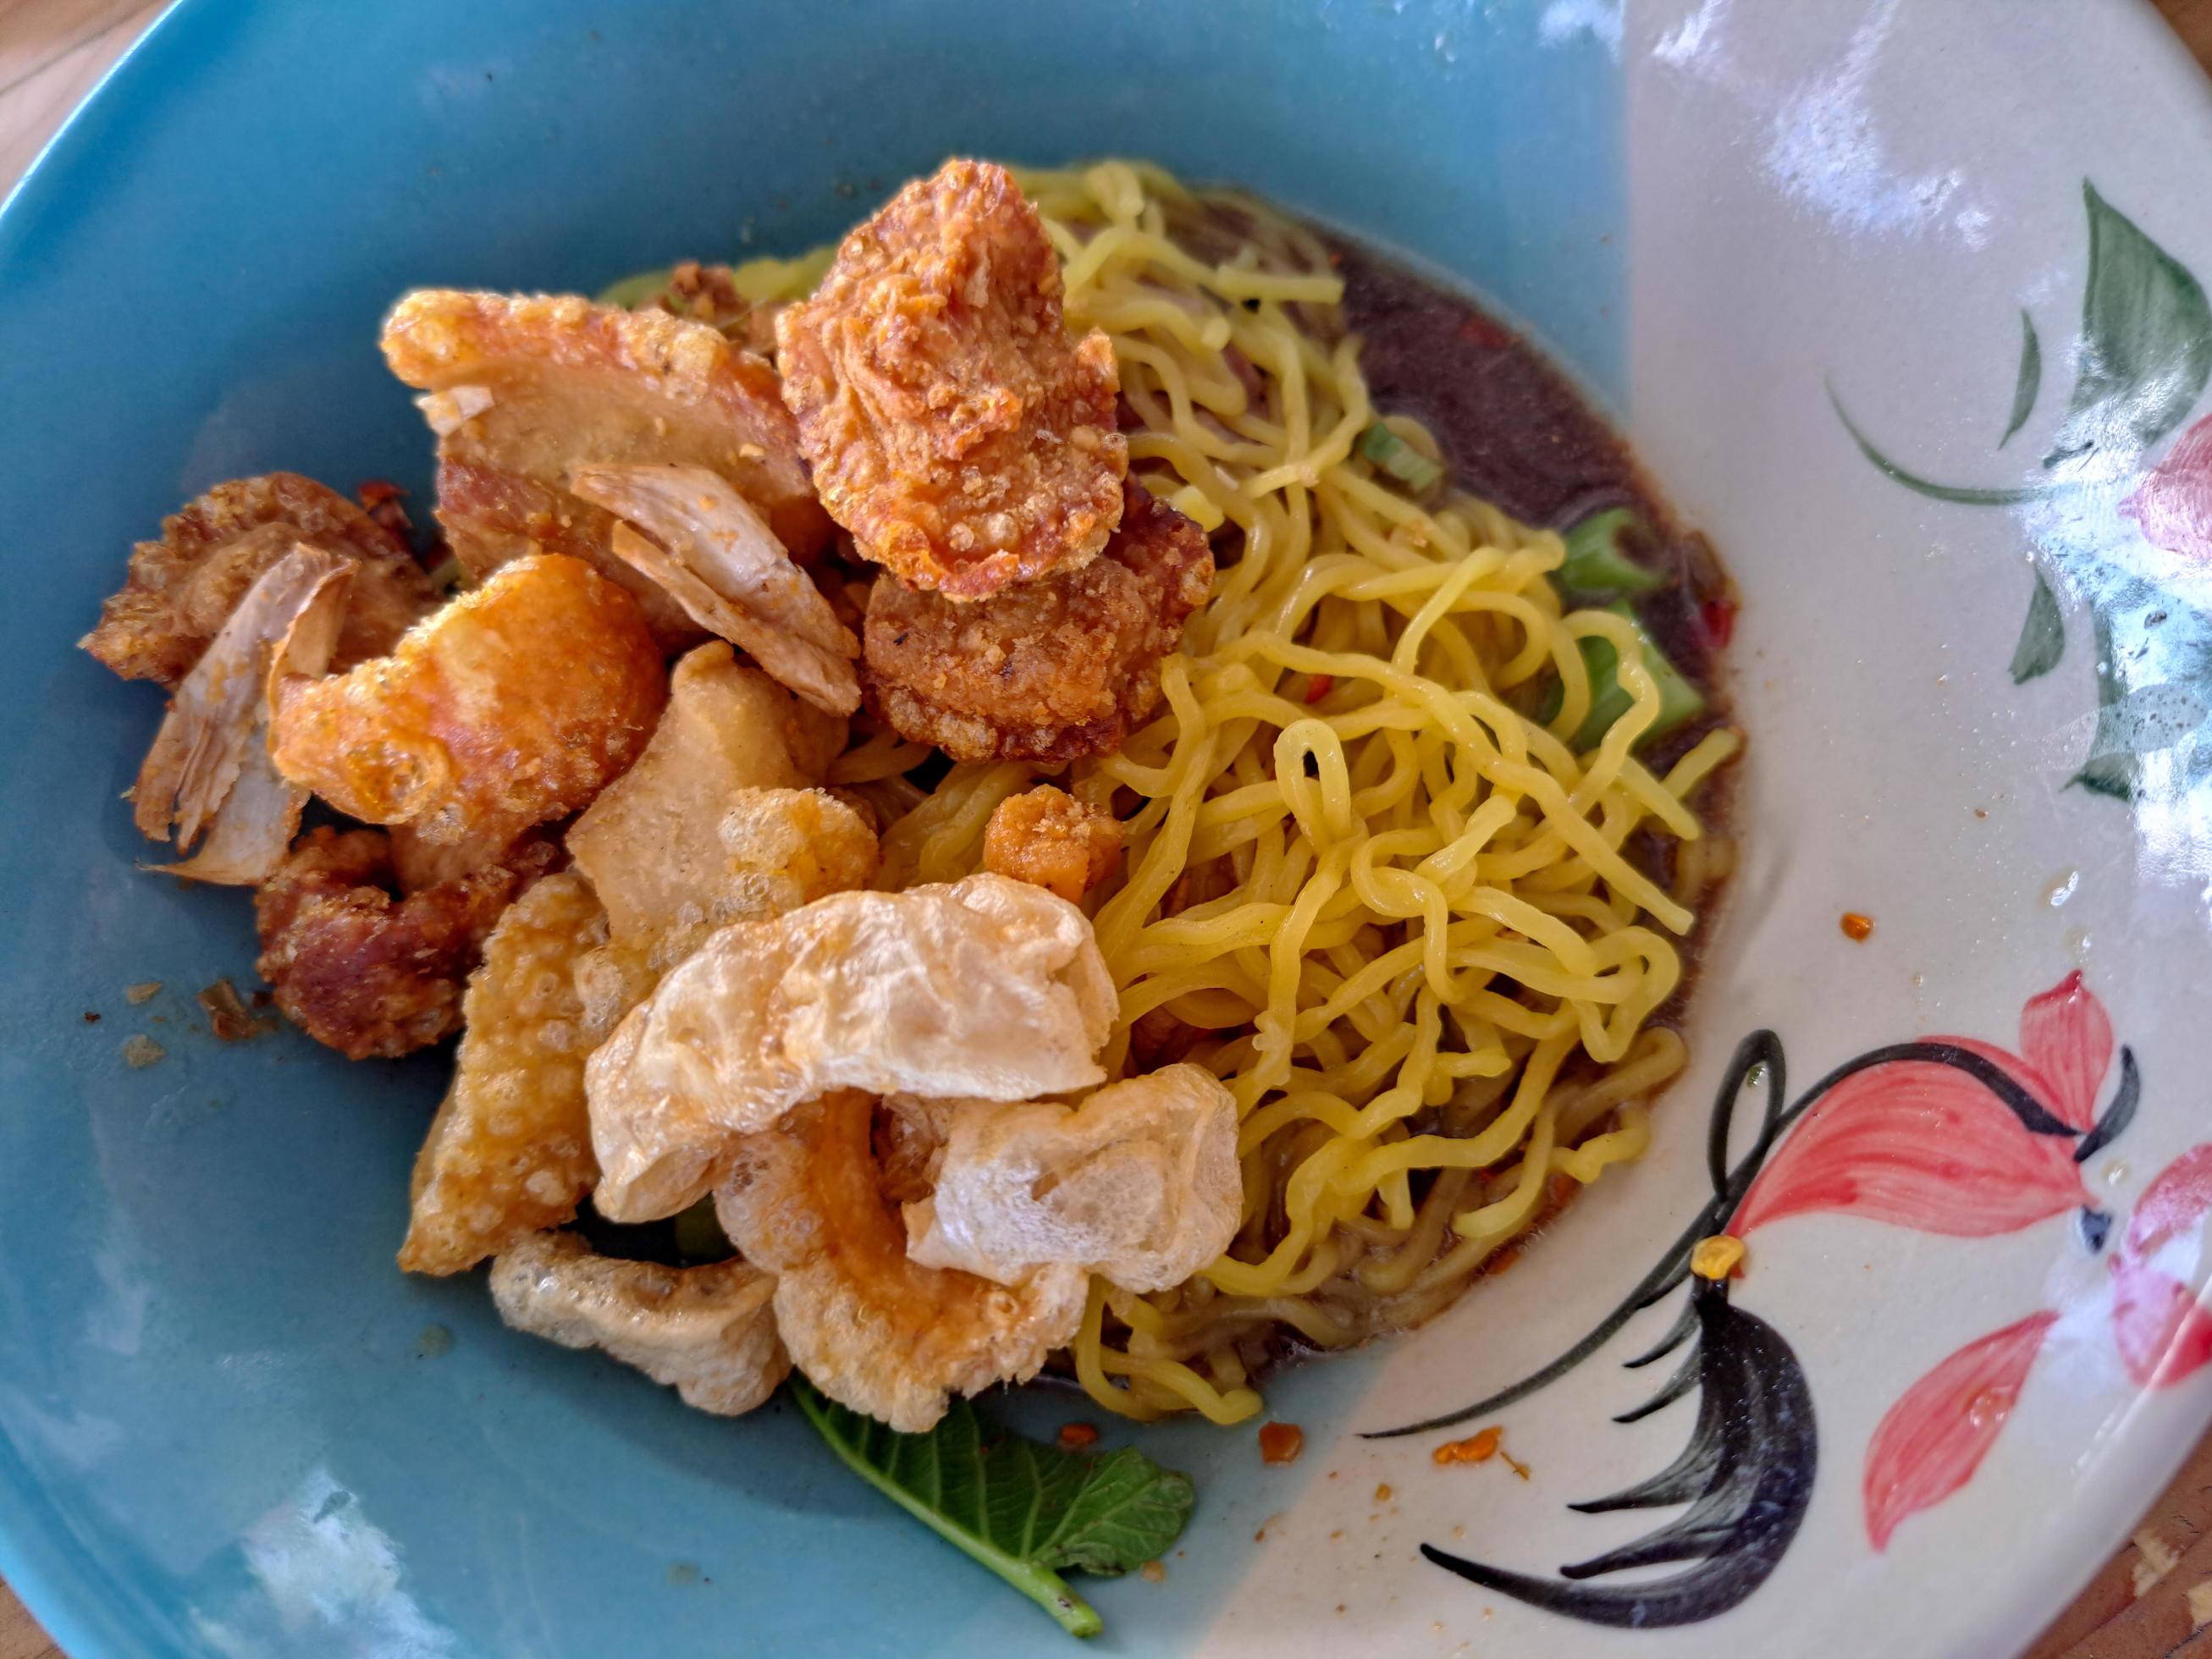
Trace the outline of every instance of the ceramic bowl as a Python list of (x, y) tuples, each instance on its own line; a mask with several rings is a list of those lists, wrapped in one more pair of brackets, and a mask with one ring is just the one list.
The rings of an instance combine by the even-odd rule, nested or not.
[[(2014, 1652), (2123, 1534), (2212, 1418), (2203, 1225), (2212, 1200), (2212, 230), (2199, 206), (2212, 152), (2206, 85), (2147, 8), (1985, 0), (1456, 3), (1429, 0), (588, 5), (562, 0), (338, 9), (186, 0), (127, 59), (0, 214), (0, 510), (8, 582), (0, 655), (0, 1568), (75, 1656), (1057, 1652), (1066, 1638), (838, 1468), (787, 1408), (720, 1422), (619, 1368), (505, 1332), (478, 1283), (407, 1279), (391, 1263), (435, 1066), (350, 1066), (289, 1033), (229, 1047), (208, 1036), (194, 990), (252, 970), (246, 907), (132, 872), (142, 849), (118, 805), (158, 709), (74, 648), (133, 539), (210, 482), (276, 467), (426, 487), (428, 445), (374, 344), (378, 316), (410, 284), (584, 289), (672, 257), (804, 248), (949, 151), (1048, 161), (1120, 150), (1250, 187), (1396, 248), (1476, 291), (1577, 372), (1739, 576), (1745, 851), (1653, 1149), (1500, 1277), (1414, 1337), (1278, 1378), (1270, 1408), (1305, 1428), (1301, 1462), (1263, 1468), (1249, 1427), (1127, 1431), (1199, 1479), (1202, 1509), (1164, 1579), (1099, 1585), (1109, 1651), (1983, 1656)], [(1675, 1284), (1686, 1246), (1726, 1230), (1749, 1246), (1741, 1277)], [(1523, 1467), (1435, 1464), (1439, 1441), (1492, 1423)], [(1535, 1374), (1549, 1380), (1445, 1431), (1359, 1437), (1471, 1406)]]

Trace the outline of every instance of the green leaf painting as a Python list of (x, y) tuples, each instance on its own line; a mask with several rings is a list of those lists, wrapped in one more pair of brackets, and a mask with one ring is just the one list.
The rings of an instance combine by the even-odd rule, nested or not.
[[(2108, 492), (2144, 468), (2148, 452), (2183, 424), (2212, 380), (2212, 304), (2193, 274), (2085, 179), (2082, 189), (2090, 248), (2070, 399), (2040, 465), (2022, 482), (1987, 485), (1941, 482), (1899, 463), (1871, 440), (1829, 388), (1839, 422), (1869, 463), (1892, 481), (1930, 500), (1974, 507), (2069, 500), (2063, 514), (2078, 523), (2085, 512), (2110, 513)], [(2099, 711), (2094, 736), (2075, 781), (2097, 793), (2139, 801), (2148, 775), (2176, 789), (2212, 786), (2212, 744), (2200, 737), (2212, 712), (2212, 623), (2180, 599), (2077, 540), (2043, 545), (2040, 560), (2069, 570), (2069, 589), (2086, 599), (2094, 628)], [(2050, 674), (2063, 659), (2067, 627), (2050, 573), (2040, 567), (2008, 670), (2017, 684)], [(2031, 420), (2041, 392), (2043, 351), (2033, 318), (2024, 309), (2012, 407), (1996, 448), (2002, 450)], [(2136, 532), (2120, 526), (2109, 534), (2133, 538)]]

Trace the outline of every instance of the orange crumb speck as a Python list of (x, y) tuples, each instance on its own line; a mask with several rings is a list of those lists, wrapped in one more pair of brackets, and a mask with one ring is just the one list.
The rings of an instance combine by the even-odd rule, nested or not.
[(1285, 1465), (1296, 1461), (1303, 1449), (1304, 1437), (1302, 1430), (1297, 1425), (1272, 1421), (1262, 1425), (1258, 1431), (1259, 1445), (1263, 1462), (1270, 1465)]
[(1840, 918), (1840, 929), (1846, 937), (1855, 942), (1863, 942), (1870, 937), (1875, 927), (1874, 919), (1863, 914), (1856, 912), (1846, 912)]
[(1564, 1174), (1555, 1174), (1551, 1177), (1548, 1192), (1551, 1202), (1555, 1206), (1564, 1204), (1576, 1191), (1578, 1184), (1572, 1176)]
[(1078, 1451), (1096, 1444), (1101, 1434), (1094, 1425), (1081, 1421), (1071, 1421), (1062, 1425), (1058, 1431), (1057, 1439), (1061, 1449), (1070, 1451)]
[(1715, 1281), (1732, 1277), (1741, 1277), (1747, 1252), (1745, 1241), (1730, 1235), (1722, 1234), (1702, 1238), (1693, 1248), (1691, 1263), (1692, 1271), (1701, 1278)]
[(1167, 1577), (1166, 1568), (1162, 1562), (1155, 1559), (1145, 1563), (1139, 1569), (1140, 1575), (1147, 1583), (1158, 1583), (1164, 1582)]
[(1334, 685), (1334, 676), (1324, 673), (1310, 677), (1303, 701), (1309, 705), (1316, 704), (1329, 694)]
[(1446, 1443), (1437, 1447), (1432, 1453), (1432, 1461), (1439, 1466), (1486, 1462), (1498, 1454), (1502, 1440), (1502, 1431), (1493, 1425), (1466, 1438)]
[(1344, 1534), (1343, 1529), (1338, 1528), (1331, 1532), (1329, 1537), (1332, 1541), (1340, 1540), (1343, 1538)]
[(1394, 1490), (1389, 1483), (1378, 1483), (1374, 1494), (1374, 1500), (1378, 1503), (1387, 1503), (1395, 1496)]
[(1521, 1259), (1522, 1250), (1517, 1245), (1509, 1247), (1495, 1255), (1485, 1266), (1484, 1271), (1490, 1275), (1501, 1274), (1514, 1266)]

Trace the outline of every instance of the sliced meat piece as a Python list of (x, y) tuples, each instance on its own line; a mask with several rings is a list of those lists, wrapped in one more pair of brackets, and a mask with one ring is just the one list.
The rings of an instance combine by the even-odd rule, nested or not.
[(697, 630), (676, 604), (612, 554), (613, 516), (568, 490), (568, 470), (577, 464), (654, 462), (702, 466), (717, 472), (758, 509), (794, 557), (811, 558), (831, 532), (799, 455), (794, 422), (781, 404), (775, 370), (709, 326), (652, 308), (635, 312), (593, 305), (576, 296), (518, 296), (432, 289), (409, 294), (386, 319), (382, 342), (388, 363), (400, 380), (428, 393), (425, 410), (439, 435), (438, 515), (456, 558), (478, 577), (536, 549), (582, 558), (636, 593), (665, 647), (696, 640)]
[(988, 600), (962, 605), (884, 576), (874, 584), (864, 630), (864, 681), (872, 704), (904, 737), (939, 746), (959, 761), (1013, 759), (1058, 762), (1115, 750), (1159, 703), (1159, 664), (1181, 640), (1184, 623), (1210, 592), (1214, 564), (1204, 535), (1193, 522), (1131, 481), (1121, 525), (1102, 556), (1082, 568), (1004, 590)]
[(634, 600), (581, 562), (556, 556), (531, 556), (501, 568), (481, 587), (454, 600), (404, 636), (392, 654), (319, 681), (289, 681), (278, 686), (270, 743), (278, 771), (351, 816), (375, 824), (410, 824), (426, 841), (496, 845), (586, 805), (644, 749), (667, 694), (663, 659)]
[(687, 1405), (718, 1415), (739, 1416), (764, 1402), (788, 1373), (791, 1363), (777, 1334), (772, 1276), (738, 1259), (683, 1268), (599, 1256), (574, 1233), (547, 1231), (520, 1242), (497, 1257), (490, 1275), (492, 1296), (508, 1325), (574, 1349), (596, 1347), (677, 1390)]
[(902, 1432), (925, 1432), (943, 1416), (951, 1395), (970, 1395), (1000, 1381), (1025, 1381), (1074, 1335), (1085, 1304), (1089, 1276), (1077, 1267), (1044, 1267), (1007, 1286), (963, 1272), (924, 1267), (908, 1260), (905, 1229), (882, 1193), (884, 1176), (871, 1147), (872, 1098), (863, 1092), (838, 1091), (799, 1107), (778, 1128), (741, 1139), (729, 1177), (715, 1192), (716, 1216), (745, 1258), (775, 1273), (775, 1320), (793, 1362), (823, 1393)]
[(820, 287), (776, 319), (784, 389), (823, 503), (866, 554), (915, 587), (977, 600), (1012, 584), (1079, 568), (1097, 556), (1121, 515), (1127, 444), (1117, 429), (1118, 375), (1109, 340), (1099, 331), (1072, 342), (1065, 326), (1058, 257), (1037, 214), (1002, 167), (956, 159), (929, 179), (914, 181), (845, 240)]
[(395, 896), (388, 842), (378, 831), (319, 828), (303, 836), (283, 866), (256, 891), (256, 918), (263, 951), (257, 967), (273, 988), (278, 1007), (311, 1036), (350, 1058), (396, 1057), (439, 1041), (459, 1028), (465, 981), (477, 962), (483, 941), (506, 908), (558, 854), (550, 842), (531, 842), (515, 860), (400, 899)]
[(408, 628), (434, 607), (438, 597), (404, 542), (351, 501), (312, 479), (291, 472), (278, 472), (220, 483), (164, 521), (161, 540), (139, 543), (131, 556), (125, 587), (103, 603), (101, 623), (79, 644), (123, 678), (151, 679), (173, 690), (201, 656), (254, 580), (303, 541), (353, 561), (357, 567), (333, 662), (339, 671), (389, 651)]

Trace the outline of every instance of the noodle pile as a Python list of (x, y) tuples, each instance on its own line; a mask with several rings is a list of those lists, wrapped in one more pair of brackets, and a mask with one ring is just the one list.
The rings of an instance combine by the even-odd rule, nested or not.
[[(1437, 1312), (1560, 1200), (1646, 1145), (1645, 1101), (1685, 1064), (1680, 1036), (1648, 1023), (1682, 975), (1676, 945), (1729, 858), (1686, 803), (1741, 740), (1717, 729), (1656, 776), (1630, 752), (1661, 706), (1631, 623), (1606, 611), (1565, 611), (1550, 580), (1564, 545), (1462, 493), (1424, 508), (1356, 453), (1372, 410), (1325, 250), (1310, 233), (1240, 198), (1194, 196), (1158, 169), (1110, 162), (1023, 177), (1063, 254), (1070, 327), (1109, 333), (1139, 428), (1128, 434), (1133, 474), (1215, 536), (1220, 575), (1163, 676), (1165, 708), (1118, 753), (1065, 769), (1064, 787), (1126, 820), (1127, 875), (1095, 908), (1097, 937), (1122, 999), (1109, 1073), (1188, 1057), (1218, 1074), (1239, 1105), (1245, 1220), (1230, 1254), (1177, 1290), (1139, 1297), (1096, 1281), (1073, 1356), (1079, 1381), (1101, 1406), (1139, 1419), (1190, 1407), (1229, 1424), (1261, 1408), (1250, 1377), (1286, 1328), (1313, 1346), (1336, 1349)], [(885, 884), (951, 880), (978, 868), (988, 814), (1041, 774), (1024, 763), (955, 766), (925, 793), (902, 776), (927, 753), (885, 734), (847, 754), (835, 776), (886, 808)], [(1610, 639), (1633, 706), (1586, 755), (1570, 749), (1593, 695), (1578, 640)], [(1677, 852), (1668, 892), (1622, 851), (1639, 830), (1667, 836)], [(1437, 446), (1418, 422), (1385, 423), (1425, 456)], [(1534, 693), (1556, 675), (1565, 695), (1543, 724)]]

